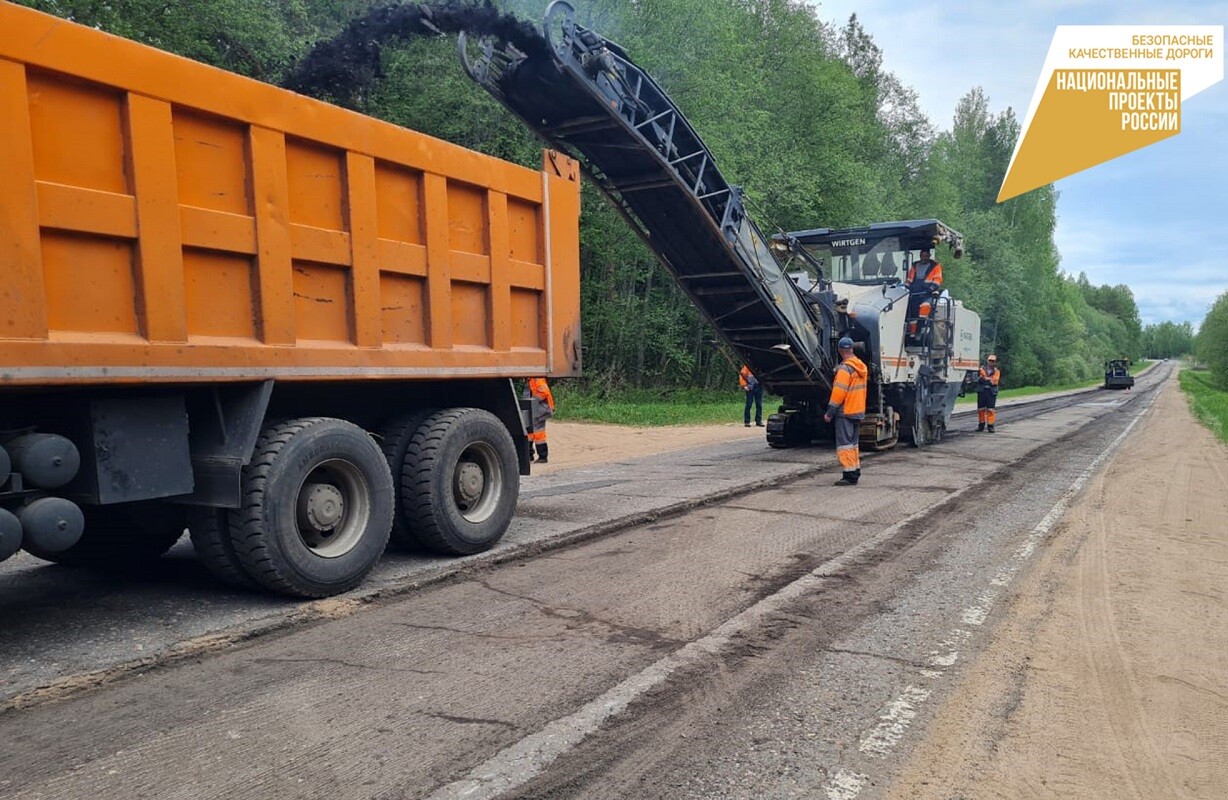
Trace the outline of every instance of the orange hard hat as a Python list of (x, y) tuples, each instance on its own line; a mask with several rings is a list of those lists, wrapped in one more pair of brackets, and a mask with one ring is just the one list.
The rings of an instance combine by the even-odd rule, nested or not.
[(996, 361), (998, 357), (994, 354), (990, 354), (987, 359), (989, 361)]

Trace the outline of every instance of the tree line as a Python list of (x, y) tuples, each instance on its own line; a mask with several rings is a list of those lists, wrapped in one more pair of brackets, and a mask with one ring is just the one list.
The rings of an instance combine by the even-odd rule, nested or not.
[(1194, 351), (1199, 361), (1210, 370), (1213, 383), (1221, 389), (1228, 390), (1228, 291), (1218, 297), (1200, 326), (1195, 342)]
[[(576, 0), (578, 21), (619, 42), (667, 90), (714, 153), (726, 178), (745, 187), (751, 213), (766, 231), (853, 226), (880, 221), (937, 217), (967, 235), (966, 255), (961, 261), (939, 252), (950, 292), (982, 316), (982, 352), (998, 354), (1007, 386), (1068, 383), (1095, 378), (1107, 358), (1135, 358), (1174, 347), (1170, 328), (1143, 329), (1132, 293), (1126, 285), (1098, 286), (1062, 271), (1054, 239), (1057, 193), (1051, 185), (998, 205), (994, 201), (1021, 128), (1012, 109), (994, 114), (982, 89), (974, 87), (958, 102), (948, 127), (941, 128), (921, 111), (916, 92), (883, 67), (883, 52), (855, 16), (842, 25), (827, 24), (803, 0)], [(581, 277), (586, 380), (598, 390), (637, 386), (711, 387), (731, 385), (733, 378), (726, 356), (712, 345), (714, 333), (646, 247), (593, 187), (585, 186), (581, 224)], [(315, 43), (333, 37), (352, 19), (377, 5), (369, 0), (221, 0), (189, 5), (167, 0), (18, 0), (33, 7), (269, 82), (280, 82)], [(540, 145), (519, 122), (468, 80), (460, 68), (452, 39), (417, 39), (389, 44), (381, 53), (378, 79), (345, 101), (362, 112), (535, 168), (540, 162)], [(547, 0), (500, 0), (494, 5), (535, 21), (541, 19)]]

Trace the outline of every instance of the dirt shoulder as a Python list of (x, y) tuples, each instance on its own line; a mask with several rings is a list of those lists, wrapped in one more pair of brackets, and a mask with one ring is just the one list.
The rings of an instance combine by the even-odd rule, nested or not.
[(963, 683), (941, 709), (905, 771), (885, 795), (890, 798), (1113, 798), (1228, 798), (1228, 450), (1193, 419), (1174, 378), (1138, 429), (1071, 507), (1029, 578), (1021, 583), (991, 646), (969, 667)]
[(708, 444), (747, 439), (765, 440), (765, 429), (758, 427), (745, 428), (740, 422), (711, 425), (668, 426), (644, 428), (594, 423), (551, 421), (547, 423), (549, 458), (547, 465), (533, 465), (533, 474), (550, 474), (557, 471), (648, 456), (658, 453), (692, 448)]

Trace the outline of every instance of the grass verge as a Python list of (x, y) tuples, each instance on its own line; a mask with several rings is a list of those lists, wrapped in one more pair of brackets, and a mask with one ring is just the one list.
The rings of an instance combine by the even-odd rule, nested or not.
[(1213, 431), (1221, 441), (1228, 442), (1228, 393), (1213, 386), (1208, 372), (1197, 370), (1183, 369), (1179, 377), (1181, 389), (1185, 392), (1190, 402), (1192, 412), (1199, 421)]
[[(627, 390), (615, 393), (595, 393), (564, 386), (556, 389), (556, 420), (597, 422), (642, 427), (731, 423), (742, 422), (744, 400), (740, 390), (725, 391), (685, 389), (677, 390)], [(764, 397), (764, 420), (778, 408), (780, 400), (776, 397)]]

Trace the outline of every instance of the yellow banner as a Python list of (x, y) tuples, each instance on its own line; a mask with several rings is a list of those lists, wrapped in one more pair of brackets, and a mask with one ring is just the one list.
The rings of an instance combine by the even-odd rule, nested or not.
[(1223, 79), (1223, 26), (1062, 26), (1057, 29), (1021, 135), (997, 199), (998, 203), (1178, 134), (1181, 129), (1182, 101)]

